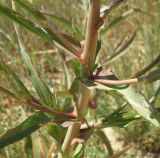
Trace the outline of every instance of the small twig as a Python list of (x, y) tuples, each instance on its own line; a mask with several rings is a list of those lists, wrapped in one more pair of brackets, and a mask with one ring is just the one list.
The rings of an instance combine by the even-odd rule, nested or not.
[[(47, 107), (42, 106), (36, 99), (32, 100), (29, 100), (25, 101), (25, 104), (29, 104), (30, 105), (36, 109), (41, 111), (44, 112), (48, 113), (52, 115), (60, 116), (61, 117), (65, 117), (73, 119), (77, 118), (76, 117), (74, 113), (74, 112), (67, 113), (63, 112), (59, 112), (54, 110)], [(2, 86), (0, 84), (0, 91), (1, 91), (6, 94), (16, 99), (17, 100), (19, 100), (14, 93), (13, 93)]]
[(113, 80), (99, 79), (94, 79), (94, 81), (101, 84), (112, 85), (120, 85), (131, 84), (136, 83), (140, 81), (142, 81), (137, 78), (133, 78), (135, 79), (121, 80)]
[(113, 81), (113, 79), (109, 79), (107, 75), (105, 76), (100, 76), (92, 75), (88, 78), (94, 81), (102, 84), (111, 85), (121, 85), (130, 84), (142, 82), (146, 82), (148, 83), (153, 82), (160, 79), (160, 70), (158, 70), (160, 69), (156, 70), (150, 73), (149, 75), (141, 77), (128, 79), (122, 80), (117, 80), (116, 77)]
[(76, 117), (74, 113), (74, 112), (67, 113), (63, 112), (59, 112), (49, 108), (41, 105), (37, 100), (27, 100), (25, 103), (30, 105), (36, 109), (41, 111), (44, 112), (48, 113), (49, 114), (61, 117), (72, 118), (70, 119), (75, 119)]

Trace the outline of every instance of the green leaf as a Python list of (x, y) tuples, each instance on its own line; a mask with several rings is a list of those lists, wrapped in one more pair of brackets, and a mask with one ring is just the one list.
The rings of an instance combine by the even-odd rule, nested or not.
[(156, 111), (156, 110), (151, 103), (147, 101), (143, 95), (139, 92), (135, 90), (135, 89), (128, 85), (114, 86), (110, 86), (104, 85), (88, 80), (81, 80), (82, 83), (86, 85), (89, 89), (101, 89), (106, 91), (110, 91), (115, 94), (120, 96), (131, 105), (133, 109), (137, 111), (138, 114), (142, 116), (149, 121), (155, 125), (155, 126), (160, 127), (160, 115), (158, 111)]
[(73, 96), (74, 98), (75, 101), (76, 99), (78, 94), (79, 88), (80, 84), (79, 86), (79, 81), (75, 79), (76, 80), (73, 80), (72, 84), (69, 91)]
[(82, 158), (84, 153), (84, 145), (83, 144), (79, 144), (75, 150), (73, 155), (72, 158)]
[(48, 132), (57, 142), (58, 144), (59, 142), (59, 146), (62, 142), (62, 141), (64, 133), (65, 132), (62, 132), (66, 130), (62, 129), (62, 127), (58, 125), (54, 124), (55, 125), (49, 125), (48, 128)]
[(34, 2), (34, 0), (28, 0), (29, 2), (33, 4)]
[(26, 153), (28, 158), (33, 158), (33, 153), (32, 149), (33, 147), (31, 135), (30, 135), (26, 137), (25, 141), (25, 145), (24, 149), (25, 147), (25, 151)]
[(18, 141), (22, 139), (38, 129), (44, 124), (48, 122), (49, 121), (51, 120), (42, 112), (38, 112), (40, 113), (37, 113), (33, 115), (26, 119), (26, 120), (16, 127), (9, 130), (0, 136), (0, 148), (3, 148), (8, 145)]
[(17, 12), (7, 7), (0, 4), (0, 13), (6, 16), (15, 22), (21, 25), (30, 31), (42, 38), (42, 39), (52, 43), (56, 42), (62, 46), (64, 46), (63, 44), (52, 31), (48, 28), (42, 28), (38, 27), (32, 22)]
[(77, 53), (75, 49), (73, 51), (73, 46), (72, 48), (65, 42), (69, 42), (68, 41), (64, 42), (62, 38), (61, 40), (61, 37), (59, 37), (57, 32), (53, 32), (50, 28), (46, 27), (39, 27), (35, 24), (17, 12), (7, 7), (0, 4), (0, 13), (6, 16), (12, 20), (13, 21), (19, 24), (20, 25), (21, 25), (33, 33), (37, 35), (43, 39), (43, 40), (53, 43), (51, 44), (56, 44), (60, 47), (61, 47), (67, 51), (75, 55), (75, 53)]
[(1, 92), (10, 96), (16, 99), (17, 99), (16, 95), (12, 92), (6, 88), (4, 86), (0, 85), (0, 90)]
[(81, 68), (81, 64), (76, 60), (71, 60), (70, 64), (71, 63), (72, 70), (73, 69), (75, 74), (77, 77), (80, 76)]
[(62, 17), (56, 16), (58, 15), (53, 15), (52, 13), (48, 13), (44, 12), (44, 16), (45, 15), (51, 18), (55, 21), (59, 23), (60, 24), (62, 24), (64, 28), (67, 28), (65, 29), (73, 33), (74, 32), (76, 36), (80, 38), (81, 39), (85, 38), (84, 37), (84, 36), (79, 29), (79, 28), (74, 25), (73, 22), (71, 22)]
[(12, 89), (16, 94), (15, 96), (13, 93), (1, 86), (1, 91), (2, 89), (4, 93), (5, 92), (9, 94), (10, 92), (10, 96), (15, 97), (13, 98), (17, 98), (21, 99), (19, 98), (28, 99), (33, 99), (32, 95), (30, 93), (23, 83), (21, 82), (19, 78), (14, 71), (9, 68), (3, 61), (0, 61), (0, 71), (1, 75), (4, 75), (7, 80), (8, 80), (9, 84)]
[(80, 48), (81, 46), (81, 44), (79, 40), (74, 37), (70, 36), (71, 35), (65, 34), (63, 32), (63, 37), (66, 39), (75, 46)]
[(16, 44), (13, 38), (14, 37), (12, 37), (8, 34), (6, 33), (8, 32), (6, 32), (1, 29), (0, 30), (0, 34), (2, 34), (9, 43), (10, 41), (10, 45), (11, 43), (13, 47), (15, 47), (15, 43)]
[(64, 98), (73, 98), (73, 95), (67, 90), (63, 90), (65, 91), (59, 91), (55, 92), (55, 94), (57, 97)]
[(15, 25), (16, 32), (17, 34), (18, 40), (20, 47), (20, 51), (23, 59), (30, 75), (32, 80), (32, 83), (39, 97), (42, 104), (43, 105), (51, 107), (55, 106), (55, 97), (51, 92), (49, 88), (47, 86), (40, 78), (37, 72), (32, 64), (32, 63), (29, 56), (26, 52), (24, 46), (22, 42), (18, 28), (19, 27)]
[(119, 128), (125, 127), (132, 122), (136, 120), (138, 120), (142, 117), (140, 115), (130, 114), (126, 114), (120, 111), (117, 113), (117, 112), (105, 117), (102, 121), (103, 123), (103, 128), (108, 127), (121, 127)]
[(20, 5), (20, 7), (27, 11), (27, 13), (29, 13), (36, 18), (38, 22), (42, 22), (46, 21), (46, 17), (39, 11), (34, 7), (33, 6), (31, 3), (23, 0), (14, 0), (16, 3)]
[(99, 53), (100, 52), (102, 43), (101, 44), (101, 40), (102, 39), (98, 40), (97, 44), (96, 53), (95, 60), (96, 58)]
[(104, 28), (101, 32), (101, 35), (103, 35), (108, 31), (116, 26), (118, 25), (116, 24), (118, 24), (122, 21), (126, 19), (128, 17), (136, 13), (146, 13), (142, 11), (142, 10), (138, 8), (134, 8), (132, 9), (131, 9), (127, 11), (118, 17), (117, 17), (105, 27)]
[(130, 47), (136, 36), (137, 32), (137, 30), (131, 37), (129, 40), (119, 47), (118, 47), (111, 57), (107, 59), (107, 60), (102, 63), (102, 65), (108, 65), (115, 61), (119, 58), (127, 53), (129, 48), (130, 48)]

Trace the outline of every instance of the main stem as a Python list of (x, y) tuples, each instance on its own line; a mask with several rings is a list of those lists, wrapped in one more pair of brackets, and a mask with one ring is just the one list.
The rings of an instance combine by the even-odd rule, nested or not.
[[(82, 78), (88, 78), (92, 73), (94, 65), (96, 52), (98, 37), (98, 32), (100, 21), (100, 1), (102, 0), (89, 0), (89, 13), (88, 17), (86, 33), (84, 49), (83, 55), (84, 63), (82, 73)], [(79, 137), (79, 134), (81, 125), (79, 122), (84, 119), (88, 111), (88, 103), (90, 99), (90, 90), (87, 88), (82, 84), (80, 86), (79, 96), (77, 102), (77, 106), (75, 107), (75, 111), (77, 114), (77, 119), (80, 121), (70, 126), (67, 132), (64, 142), (62, 146), (62, 149), (64, 153), (64, 157), (69, 158), (74, 145), (71, 145), (73, 139)]]

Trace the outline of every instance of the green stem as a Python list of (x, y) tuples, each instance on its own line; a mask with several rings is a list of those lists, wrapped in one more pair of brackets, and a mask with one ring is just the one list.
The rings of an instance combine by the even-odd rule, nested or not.
[[(85, 40), (84, 51), (82, 57), (84, 61), (83, 69), (81, 78), (82, 77), (85, 78), (88, 78), (92, 72), (95, 60), (96, 49), (97, 45), (98, 37), (98, 32), (100, 20), (100, 1), (102, 0), (90, 0), (89, 3), (89, 12), (87, 24), (86, 35)], [(90, 99), (90, 90), (85, 87), (85, 86), (81, 84), (80, 87), (79, 96), (77, 102), (77, 106), (75, 107), (75, 111), (77, 114), (77, 116), (80, 121), (84, 119), (88, 111), (88, 103)], [(80, 128), (82, 126), (78, 122), (69, 127), (64, 142), (62, 146), (62, 150), (63, 150), (65, 156), (63, 157), (69, 158), (73, 148), (73, 144), (71, 147), (72, 140), (77, 137), (79, 136)]]
[[(92, 73), (95, 62), (95, 58), (97, 45), (98, 37), (98, 32), (100, 21), (100, 0), (90, 0), (89, 7), (89, 12), (87, 24), (86, 34), (84, 50), (83, 54), (84, 64), (84, 68), (82, 73), (82, 77), (84, 78), (88, 78)], [(78, 116), (79, 118), (83, 118), (86, 114), (88, 110), (88, 104), (90, 97), (90, 90), (88, 89), (83, 85), (81, 85), (80, 93), (79, 97), (78, 108)]]
[(100, 19), (100, 0), (90, 0), (89, 6), (90, 4), (89, 11), (87, 26), (86, 33), (85, 44), (84, 48), (83, 57), (85, 64), (85, 70), (88, 76), (92, 73), (95, 60), (95, 56), (96, 52), (98, 37), (98, 31), (101, 20)]
[(70, 158), (71, 156), (71, 152), (74, 147), (75, 144), (72, 144), (73, 139), (78, 137), (79, 136), (80, 126), (81, 126), (79, 122), (77, 122), (70, 126), (65, 137), (65, 139), (62, 146), (63, 154), (63, 158)]

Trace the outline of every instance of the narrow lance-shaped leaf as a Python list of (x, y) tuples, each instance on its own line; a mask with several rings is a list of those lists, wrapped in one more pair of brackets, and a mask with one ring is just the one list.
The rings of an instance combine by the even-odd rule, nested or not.
[(137, 32), (138, 31), (136, 31), (127, 42), (125, 42), (122, 46), (118, 47), (115, 53), (113, 53), (113, 55), (101, 64), (104, 65), (108, 65), (115, 61), (122, 56), (126, 54), (125, 53), (129, 52), (127, 51), (130, 47), (136, 36)]
[[(30, 99), (34, 98), (32, 96), (28, 90), (19, 78), (14, 71), (10, 69), (8, 65), (7, 65), (2, 61), (0, 61), (0, 70), (1, 74), (3, 74), (8, 81), (10, 86), (10, 88), (11, 86), (14, 93), (15, 91), (16, 95), (14, 95), (10, 93), (12, 97), (13, 95), (15, 98), (24, 99)], [(4, 88), (3, 89), (4, 91)]]
[(131, 9), (125, 12), (121, 15), (118, 17), (117, 17), (107, 25), (105, 26), (101, 32), (101, 35), (103, 35), (108, 31), (116, 26), (118, 25), (116, 24), (118, 24), (122, 21), (126, 19), (128, 17), (136, 13), (146, 13), (144, 12), (138, 8), (134, 8), (132, 9)]
[(25, 145), (24, 150), (25, 148), (25, 153), (27, 154), (28, 158), (34, 158), (33, 155), (33, 150), (32, 152), (33, 147), (32, 143), (32, 139), (31, 135), (30, 135), (26, 137), (25, 141)]
[(103, 128), (108, 127), (121, 127), (119, 128), (125, 127), (132, 122), (136, 120), (138, 120), (142, 117), (140, 115), (130, 114), (123, 114), (120, 113), (116, 115), (111, 115), (110, 117), (106, 117), (102, 122), (103, 122), (102, 126)]
[(28, 0), (29, 2), (33, 4), (34, 2), (34, 0)]
[(0, 92), (1, 92), (10, 96), (16, 99), (17, 99), (16, 95), (12, 92), (6, 88), (4, 86), (0, 85)]
[(14, 0), (15, 2), (21, 6), (21, 8), (22, 8), (28, 12), (26, 13), (29, 13), (33, 16), (39, 21), (37, 22), (45, 22), (46, 21), (46, 17), (43, 15), (44, 14), (39, 11), (34, 7), (33, 6), (32, 4), (26, 1), (22, 0)]
[[(110, 114), (104, 115), (102, 115), (96, 116), (96, 122), (100, 122), (99, 123), (96, 127), (95, 125), (95, 129), (100, 129), (108, 127), (118, 127), (122, 128), (127, 126), (134, 121), (138, 120), (142, 118), (140, 115), (134, 114), (126, 111), (125, 108), (127, 104), (125, 102), (122, 106)], [(89, 124), (90, 121), (90, 118), (86, 118)], [(91, 122), (93, 122), (93, 118), (92, 117)]]
[(2, 148), (6, 146), (22, 139), (30, 134), (41, 127), (41, 126), (51, 120), (44, 114), (45, 113), (40, 112), (38, 113), (37, 113), (31, 116), (23, 122), (18, 126), (14, 128), (9, 130), (0, 136), (0, 148)]
[(62, 33), (63, 37), (69, 41), (71, 44), (72, 42), (72, 46), (73, 45), (80, 48), (81, 46), (81, 45), (80, 41), (76, 39), (76, 38), (71, 36), (67, 34)]
[(48, 27), (39, 27), (35, 24), (17, 12), (7, 7), (0, 4), (0, 13), (6, 16), (15, 22), (21, 25), (33, 33), (37, 35), (42, 38), (42, 39), (57, 45), (61, 47), (70, 53), (79, 57), (80, 54), (79, 49), (76, 48), (71, 45), (71, 43), (62, 37), (61, 38), (59, 32), (53, 31)]
[(43, 81), (42, 82), (38, 75), (33, 65), (32, 64), (32, 63), (29, 56), (26, 52), (24, 46), (22, 42), (18, 28), (19, 27), (15, 25), (15, 28), (17, 35), (20, 47), (20, 51), (23, 59), (25, 63), (31, 77), (33, 86), (35, 87), (37, 94), (38, 94), (42, 104), (45, 105), (49, 106), (50, 107), (54, 106), (55, 102), (55, 100), (54, 96), (51, 92), (50, 90)]
[(14, 48), (15, 46), (15, 42), (13, 38), (3, 30), (1, 29), (0, 28), (0, 33), (6, 38), (9, 43), (10, 41), (10, 45), (11, 43)]
[(54, 15), (51, 13), (44, 12), (43, 14), (51, 18), (55, 21), (58, 22), (58, 23), (63, 25), (64, 27), (65, 28), (71, 32), (73, 33), (74, 32), (77, 38), (78, 37), (81, 39), (85, 38), (84, 37), (84, 36), (79, 29), (79, 28), (74, 25), (73, 22), (71, 22), (62, 17), (60, 17), (56, 15)]
[(71, 31), (73, 31), (72, 25), (71, 22), (67, 21), (65, 18), (56, 16), (56, 15), (51, 14), (53, 13), (48, 13), (44, 12), (45, 15), (49, 17), (50, 17), (56, 21), (57, 21), (62, 24), (63, 24), (63, 26), (67, 29)]
[(139, 92), (135, 90), (135, 89), (128, 85), (114, 86), (110, 86), (104, 85), (88, 80), (79, 80), (83, 83), (90, 89), (100, 89), (108, 91), (111, 91), (116, 94), (119, 95), (131, 105), (133, 109), (135, 109), (139, 115), (143, 116), (146, 119), (155, 125), (155, 126), (160, 127), (160, 116), (158, 112), (159, 111), (156, 111), (152, 104), (146, 100), (144, 96)]
[(56, 42), (62, 46), (64, 46), (63, 44), (52, 31), (48, 28), (42, 28), (38, 27), (32, 22), (17, 12), (7, 7), (0, 4), (0, 13), (6, 16), (17, 23), (21, 25), (30, 31), (42, 38), (42, 39), (53, 43)]

